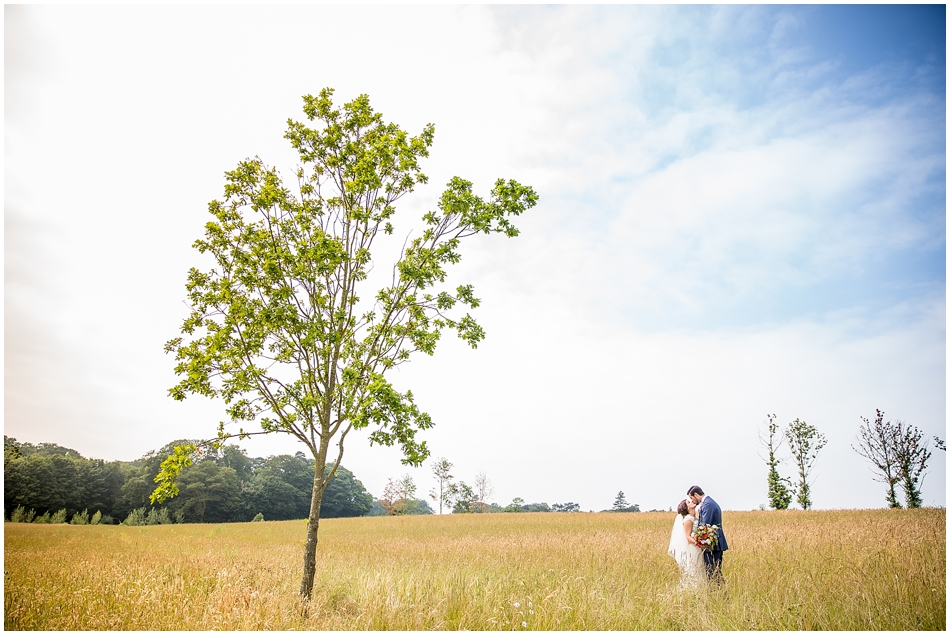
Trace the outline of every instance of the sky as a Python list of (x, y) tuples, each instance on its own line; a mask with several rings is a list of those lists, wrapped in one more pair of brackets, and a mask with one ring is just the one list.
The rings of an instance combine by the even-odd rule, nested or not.
[[(213, 437), (224, 405), (204, 398), (170, 399), (174, 361), (162, 351), (186, 316), (184, 277), (200, 260), (191, 243), (202, 235), (209, 202), (223, 196), (224, 172), (254, 155), (292, 175), (297, 157), (283, 136), (289, 118), (302, 120), (302, 97), (332, 86), (340, 103), (366, 93), (375, 109), (412, 134), (435, 123), (435, 144), (423, 167), (430, 180), (397, 207), (396, 236), (409, 236), (454, 174), (472, 181), (483, 196), (499, 176), (532, 185), (540, 203), (518, 221), (519, 237), (480, 236), (465, 244), (449, 283), (471, 283), (483, 304), (473, 313), (488, 333), (476, 351), (445, 335), (434, 357), (418, 356), (390, 376), (437, 424), (423, 435), (433, 456), (420, 468), (404, 467), (397, 449), (369, 445), (366, 433), (350, 435), (342, 463), (378, 497), (389, 478), (410, 474), (423, 494), (433, 487), (433, 459), (446, 457), (461, 481), (487, 473), (497, 502), (577, 502), (583, 510), (609, 509), (619, 490), (644, 510), (673, 508), (696, 483), (728, 510), (755, 509), (768, 501), (761, 435), (772, 412), (781, 425), (803, 418), (828, 438), (811, 475), (815, 509), (883, 507), (885, 490), (852, 446), (862, 417), (904, 421), (946, 439), (946, 18), (944, 6), (282, 6), (4, 6), (4, 433), (21, 441), (57, 443), (106, 460), (133, 460), (175, 439)], [(946, 453), (935, 449), (922, 489), (925, 505), (946, 505)], [(251, 457), (304, 450), (290, 437), (267, 436), (241, 443)], [(779, 472), (795, 477), (787, 458)], [(376, 254), (383, 269), (391, 252)]]

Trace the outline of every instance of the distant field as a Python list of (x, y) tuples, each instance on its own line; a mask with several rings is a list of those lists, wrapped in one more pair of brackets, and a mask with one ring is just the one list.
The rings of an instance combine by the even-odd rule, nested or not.
[(586, 514), (542, 513), (353, 518), (322, 520), (314, 598), (307, 606), (297, 598), (306, 521), (136, 527), (5, 524), (4, 623), (5, 629), (268, 630), (280, 629), (661, 630), (843, 629), (942, 630), (946, 628), (946, 517), (944, 509), (921, 510), (726, 512), (724, 521), (730, 546), (725, 558), (726, 593), (677, 592), (678, 571), (666, 552), (674, 516), (670, 513)]

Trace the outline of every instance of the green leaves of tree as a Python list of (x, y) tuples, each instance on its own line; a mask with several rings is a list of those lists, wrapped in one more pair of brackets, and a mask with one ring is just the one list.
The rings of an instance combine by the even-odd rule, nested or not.
[(149, 497), (152, 504), (161, 503), (179, 494), (179, 488), (176, 480), (183, 469), (192, 465), (192, 454), (197, 450), (193, 444), (174, 446), (173, 454), (161, 463), (158, 475), (154, 479), (158, 486)]

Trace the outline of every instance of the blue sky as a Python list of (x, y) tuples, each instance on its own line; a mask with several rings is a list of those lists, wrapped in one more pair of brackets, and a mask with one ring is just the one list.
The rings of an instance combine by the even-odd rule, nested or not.
[[(763, 178), (786, 190), (773, 199), (755, 191), (755, 183), (742, 183), (751, 196), (735, 196), (727, 205), (745, 207), (742, 219), (760, 225), (755, 232), (712, 217), (722, 211), (715, 195), (698, 188), (694, 206), (710, 208), (708, 222), (676, 230), (676, 238), (661, 245), (685, 251), (663, 265), (705, 287), (687, 308), (666, 298), (634, 292), (620, 299), (641, 328), (670, 324), (699, 329), (773, 322), (858, 306), (874, 312), (914, 295), (941, 294), (945, 284), (945, 161), (943, 7), (792, 7), (657, 7), (668, 27), (641, 58), (622, 50), (623, 37), (616, 38), (616, 48), (602, 51), (602, 64), (619, 90), (610, 91), (619, 112), (609, 133), (617, 158), (603, 188), (587, 189), (569, 204), (587, 205), (616, 219), (617, 207), (652, 180), (679, 169), (678, 179), (695, 186), (691, 167), (731, 150), (735, 170), (748, 169), (748, 179)], [(808, 167), (827, 173), (836, 163), (854, 173), (816, 193)], [(728, 231), (727, 244), (713, 245), (718, 267), (699, 260), (709, 232)], [(619, 157), (635, 156), (658, 129), (666, 132), (635, 168)], [(620, 22), (628, 13), (625, 7), (609, 7), (594, 22)], [(870, 165), (861, 154), (870, 151), (877, 155), (892, 154), (891, 161)], [(663, 303), (644, 316), (638, 310), (646, 299)], [(895, 240), (894, 225), (916, 235)], [(753, 167), (774, 167), (770, 174), (758, 174)], [(583, 24), (585, 34), (600, 27)], [(752, 267), (761, 275), (747, 280)], [(808, 166), (814, 159), (828, 163)]]
[[(394, 240), (376, 252), (383, 263), (456, 173), (484, 192), (499, 175), (532, 184), (542, 203), (522, 219), (518, 239), (484, 238), (467, 244), (452, 284), (472, 282), (483, 303), (476, 314), (489, 336), (476, 352), (447, 339), (434, 357), (417, 359), (393, 376), (438, 423), (426, 436), (435, 457), (446, 456), (465, 480), (484, 470), (496, 484), (496, 501), (579, 502), (585, 510), (609, 508), (618, 489), (645, 508), (675, 506), (689, 485), (699, 483), (728, 509), (750, 509), (765, 501), (765, 472), (756, 438), (768, 412), (813, 423), (830, 438), (813, 475), (816, 507), (883, 507), (882, 489), (850, 446), (861, 419), (877, 409), (946, 438), (946, 81), (945, 6), (565, 6), (277, 7), (5, 7), (5, 433), (30, 442), (53, 441), (99, 458), (131, 460), (174, 439), (212, 434), (224, 408), (197, 398), (176, 404), (165, 393), (175, 380), (162, 347), (184, 318), (184, 281), (210, 200), (221, 195), (224, 171), (254, 154), (290, 173), (295, 157), (283, 137), (286, 118), (300, 118), (300, 96), (332, 85), (341, 101), (367, 92), (377, 110), (412, 133), (435, 122), (436, 141), (426, 166), (431, 184), (402, 201)], [(404, 470), (396, 453), (355, 436), (343, 461), (375, 493)], [(926, 503), (945, 505), (946, 454), (937, 451), (923, 491)], [(291, 441), (268, 437), (246, 445), (253, 456), (298, 450)], [(430, 486), (427, 466), (412, 472), (423, 491)], [(358, 23), (360, 38), (339, 26)]]

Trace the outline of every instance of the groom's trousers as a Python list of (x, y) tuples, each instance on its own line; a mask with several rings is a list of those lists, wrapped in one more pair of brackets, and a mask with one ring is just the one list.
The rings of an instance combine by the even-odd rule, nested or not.
[(704, 550), (703, 553), (704, 566), (707, 577), (710, 581), (720, 585), (723, 583), (722, 566), (723, 551), (719, 550)]

